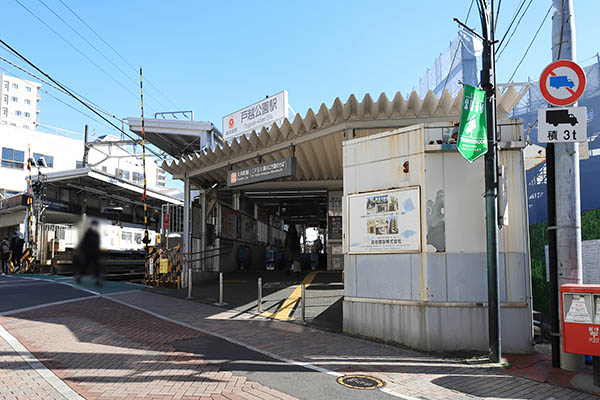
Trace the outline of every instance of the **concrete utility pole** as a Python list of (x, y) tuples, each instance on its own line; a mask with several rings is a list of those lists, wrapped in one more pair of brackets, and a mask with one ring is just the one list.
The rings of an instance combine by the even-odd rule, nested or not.
[[(581, 250), (581, 214), (580, 191), (579, 154), (579, 143), (554, 143), (554, 163), (556, 186), (556, 225), (548, 229), (556, 229), (558, 286), (568, 283), (583, 283), (582, 275)], [(554, 11), (552, 29), (552, 61), (563, 59), (575, 61), (576, 57), (575, 45), (576, 41), (572, 0), (553, 0)], [(568, 370), (578, 370), (584, 368), (584, 357), (580, 355), (563, 353), (561, 345), (561, 368)]]
[(481, 85), (486, 93), (486, 113), (488, 150), (485, 156), (485, 193), (486, 215), (488, 304), (488, 327), (490, 362), (496, 363), (501, 361), (501, 323), (499, 289), (499, 273), (498, 266), (499, 262), (498, 245), (498, 175), (497, 152), (495, 79), (495, 54), (494, 33), (493, 0), (490, 7), (486, 0), (479, 0), (480, 5), (483, 42), (482, 67), (481, 74)]

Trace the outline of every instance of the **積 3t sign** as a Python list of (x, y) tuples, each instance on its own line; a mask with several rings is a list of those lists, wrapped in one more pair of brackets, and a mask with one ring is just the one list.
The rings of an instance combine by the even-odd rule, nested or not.
[(586, 77), (582, 68), (574, 62), (567, 60), (559, 60), (548, 65), (541, 74), (539, 83), (541, 94), (550, 104), (565, 108), (543, 108), (538, 111), (538, 142), (545, 143), (583, 142), (587, 141), (587, 109), (583, 107), (563, 107), (575, 103), (582, 95), (585, 89)]

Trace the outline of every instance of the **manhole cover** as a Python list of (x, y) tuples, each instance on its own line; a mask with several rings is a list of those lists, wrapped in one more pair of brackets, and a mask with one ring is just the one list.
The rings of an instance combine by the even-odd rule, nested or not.
[(380, 388), (384, 386), (384, 382), (376, 378), (368, 376), (360, 375), (348, 375), (337, 378), (337, 382), (340, 384), (347, 387), (355, 389), (375, 389)]

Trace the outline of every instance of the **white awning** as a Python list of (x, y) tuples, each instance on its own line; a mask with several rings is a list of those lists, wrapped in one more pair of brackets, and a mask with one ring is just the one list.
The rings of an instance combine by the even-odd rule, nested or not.
[[(228, 170), (250, 166), (291, 156), (294, 147), (297, 160), (297, 174), (294, 181), (340, 181), (342, 177), (342, 145), (345, 129), (353, 129), (356, 137), (365, 136), (387, 130), (421, 123), (458, 121), (463, 94), (462, 90), (453, 98), (446, 89), (440, 99), (436, 98), (430, 90), (422, 100), (414, 91), (407, 100), (398, 92), (391, 101), (383, 92), (375, 102), (367, 93), (360, 103), (352, 94), (344, 104), (338, 97), (329, 109), (323, 102), (316, 113), (310, 108), (303, 118), (298, 113), (292, 121), (285, 119), (280, 125), (276, 124), (216, 147), (214, 151), (201, 152), (163, 163), (162, 168), (171, 173), (176, 178), (182, 179), (187, 175), (195, 184), (204, 186), (219, 182), (225, 182)], [(499, 119), (506, 119), (512, 109), (526, 92), (527, 87), (519, 93), (513, 86), (503, 92), (497, 94), (497, 110)]]

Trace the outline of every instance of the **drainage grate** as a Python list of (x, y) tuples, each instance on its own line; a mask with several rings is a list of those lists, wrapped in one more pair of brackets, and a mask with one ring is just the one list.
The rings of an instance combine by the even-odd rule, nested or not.
[(348, 375), (337, 378), (337, 382), (340, 384), (347, 387), (355, 389), (375, 389), (380, 388), (384, 386), (384, 382), (376, 378), (368, 376), (362, 375)]

